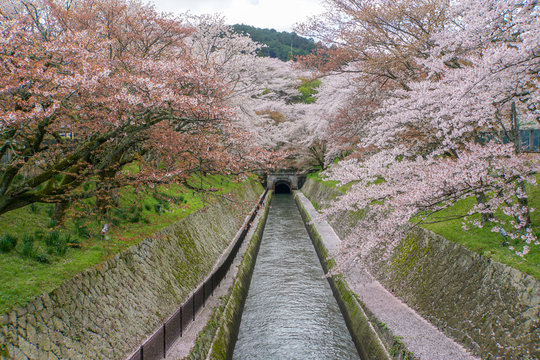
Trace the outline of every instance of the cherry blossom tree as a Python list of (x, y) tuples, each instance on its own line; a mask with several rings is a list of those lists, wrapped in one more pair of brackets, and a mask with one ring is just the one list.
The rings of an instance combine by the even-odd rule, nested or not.
[[(231, 165), (237, 165), (244, 170), (249, 163), (249, 168), (261, 170), (275, 168), (285, 154), (274, 147), (272, 141), (264, 130), (264, 121), (254, 108), (253, 97), (262, 92), (261, 88), (268, 78), (266, 71), (268, 67), (268, 60), (255, 55), (262, 45), (254, 42), (247, 34), (238, 34), (231, 26), (226, 24), (224, 19), (220, 14), (210, 15), (192, 15), (188, 13), (181, 17), (196, 30), (186, 40), (190, 55), (204, 65), (215, 69), (215, 74), (229, 90), (224, 99), (233, 112), (229, 126), (230, 132), (227, 140), (229, 153), (234, 153), (236, 158)], [(233, 143), (236, 150), (231, 151)]]
[(299, 25), (296, 30), (301, 34), (319, 39), (327, 47), (321, 47), (318, 53), (305, 57), (302, 61), (327, 71), (340, 71), (357, 72), (367, 76), (373, 81), (388, 82), (400, 87), (407, 89), (407, 83), (412, 79), (418, 79), (423, 76), (423, 68), (417, 64), (417, 59), (427, 57), (433, 44), (430, 38), (431, 34), (442, 26), (446, 18), (446, 0), (428, 0), (420, 1), (408, 0), (386, 1), (344, 0), (325, 0), (327, 12), (314, 17), (306, 23)]
[(259, 62), (256, 54), (262, 45), (252, 41), (249, 35), (236, 33), (231, 26), (226, 24), (224, 19), (220, 14), (208, 15), (191, 15), (187, 13), (183, 17), (195, 30), (186, 40), (190, 54), (201, 62), (203, 66), (213, 66), (217, 68), (224, 83), (226, 83), (231, 91), (231, 96), (238, 96), (251, 90), (256, 82), (256, 76), (258, 72)]
[[(41, 3), (23, 3), (26, 11), (12, 12), (0, 24), (0, 104), (0, 158), (8, 159), (0, 163), (0, 214), (36, 202), (63, 202), (95, 195), (97, 190), (85, 191), (80, 185), (89, 180), (97, 180), (97, 187), (116, 187), (127, 183), (138, 184), (183, 181), (199, 166), (201, 158), (207, 160), (207, 171), (234, 172), (245, 165), (232, 166), (239, 161), (244, 138), (230, 122), (235, 113), (225, 102), (231, 91), (217, 63), (201, 61), (188, 44), (193, 28), (178, 18), (156, 12), (152, 6), (131, 2), (104, 0), (61, 3), (52, 0)], [(140, 165), (140, 171), (134, 175), (122, 171), (124, 165), (135, 161)]]
[(462, 1), (452, 2), (447, 10), (441, 11), (450, 19), (426, 41), (431, 44), (428, 53), (417, 55), (414, 61), (424, 69), (426, 75), (392, 91), (390, 97), (382, 102), (370, 123), (368, 135), (361, 143), (362, 148), (377, 149), (360, 159), (344, 161), (328, 173), (330, 177), (343, 183), (354, 182), (349, 191), (328, 210), (329, 215), (344, 210), (362, 210), (366, 213), (347, 242), (349, 255), (363, 254), (385, 241), (389, 246), (387, 252), (400, 241), (410, 229), (424, 222), (449, 220), (437, 218), (437, 214), (461, 200), (472, 197), (476, 198), (476, 204), (454, 218), (464, 218), (464, 226), (490, 226), (492, 230), (506, 234), (518, 243), (516, 253), (524, 257), (538, 243), (531, 228), (525, 183), (535, 184), (534, 174), (538, 172), (538, 163), (534, 156), (519, 153), (514, 143), (504, 144), (504, 139), (516, 141), (516, 117), (538, 119), (538, 85), (540, 29), (538, 7), (535, 1)]
[(300, 168), (308, 168), (314, 165), (326, 168), (329, 153), (334, 147), (329, 140), (329, 127), (336, 112), (343, 106), (354, 91), (356, 84), (344, 74), (318, 79), (322, 83), (316, 88), (317, 93), (313, 95), (316, 101), (308, 105), (300, 100), (299, 87), (304, 83), (316, 79), (312, 71), (299, 68), (291, 62), (286, 63), (276, 59), (263, 58), (259, 60), (259, 73), (257, 77), (255, 89), (242, 98), (241, 104), (242, 112), (258, 130), (266, 145), (275, 148), (287, 149), (289, 156), (289, 163), (282, 165)]
[(286, 63), (277, 59), (265, 58), (256, 58), (256, 66), (252, 77), (254, 81), (249, 88), (231, 99), (241, 123), (250, 129), (254, 141), (267, 149), (272, 149), (278, 152), (283, 150), (282, 158), (290, 154), (291, 136), (298, 120), (306, 111), (301, 109), (303, 104), (292, 103), (298, 94), (298, 88), (302, 77), (306, 76), (309, 72), (294, 69), (290, 63)]

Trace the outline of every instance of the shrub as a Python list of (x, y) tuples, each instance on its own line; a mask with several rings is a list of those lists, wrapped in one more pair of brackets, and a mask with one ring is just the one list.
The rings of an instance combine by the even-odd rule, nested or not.
[(22, 242), (22, 255), (25, 257), (32, 257), (34, 254), (34, 243), (35, 239), (33, 235), (24, 234)]
[(114, 209), (113, 210), (112, 216), (116, 217), (120, 220), (126, 220), (128, 217), (126, 211), (122, 209), (118, 208)]
[(43, 240), (45, 234), (44, 230), (40, 229), (36, 229), (34, 233), (34, 239), (40, 241), (38, 240)]
[(68, 245), (71, 241), (71, 236), (72, 235), (68, 234), (67, 235), (60, 237), (59, 241), (56, 245), (55, 247), (55, 251), (57, 255), (61, 256), (65, 255), (67, 251)]
[(158, 199), (158, 201), (162, 208), (162, 210), (163, 212), (163, 209), (168, 210), (169, 210), (170, 206), (169, 202), (167, 200), (163, 199)]
[(311, 81), (308, 79), (302, 79), (302, 84), (298, 89), (300, 93), (299, 99), (296, 101), (308, 104), (314, 103), (316, 100), (316, 98), (312, 96), (319, 92), (315, 89), (320, 86), (321, 82), (319, 79), (316, 79)]
[(136, 223), (140, 221), (141, 220), (141, 216), (140, 212), (137, 212), (135, 213), (129, 218), (129, 222), (134, 223)]
[(34, 214), (37, 214), (39, 210), (39, 208), (37, 204), (35, 203), (33, 203), (29, 205), (30, 209), (30, 212)]
[(4, 234), (0, 239), (0, 252), (7, 253), (14, 249), (17, 244), (18, 240), (18, 238), (10, 234)]
[(76, 237), (72, 238), (71, 237), (70, 235), (66, 235), (66, 240), (65, 238), (66, 244), (67, 246), (73, 248), (80, 248), (81, 246), (81, 241), (80, 239)]
[(44, 239), (45, 245), (48, 247), (54, 247), (55, 245), (59, 240), (60, 236), (59, 232), (55, 230), (56, 231), (52, 231), (47, 234)]
[(66, 254), (67, 248), (67, 242), (71, 239), (71, 235), (61, 236), (57, 231), (49, 232), (45, 238), (45, 243), (47, 247), (47, 252), (50, 254), (57, 253), (55, 254), (62, 256)]
[(53, 228), (57, 226), (58, 224), (58, 222), (54, 219), (50, 219), (47, 226), (49, 228)]
[(44, 264), (48, 264), (50, 263), (50, 259), (49, 258), (46, 254), (41, 253), (36, 255), (35, 260), (39, 262)]
[(75, 228), (74, 232), (76, 236), (87, 239), (91, 237), (90, 231), (87, 225), (86, 225), (79, 219), (77, 219), (74, 224)]

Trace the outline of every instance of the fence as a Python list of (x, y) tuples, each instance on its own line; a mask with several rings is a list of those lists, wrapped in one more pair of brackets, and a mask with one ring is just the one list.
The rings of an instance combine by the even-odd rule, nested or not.
[(205, 305), (207, 299), (212, 295), (215, 288), (218, 287), (221, 281), (226, 275), (245, 238), (258, 211), (266, 197), (267, 189), (259, 199), (257, 205), (253, 210), (244, 226), (242, 231), (236, 240), (231, 250), (224, 260), (207, 278), (172, 316), (134, 353), (127, 360), (159, 360), (165, 358), (168, 351), (175, 342), (182, 334), (190, 323), (195, 320), (196, 313)]
[[(518, 135), (518, 146), (519, 152), (540, 152), (540, 129), (525, 129), (523, 130), (519, 130)], [(497, 139), (504, 144), (510, 143), (511, 139), (503, 133), (491, 133), (485, 132), (479, 134), (477, 140), (479, 143), (484, 144), (492, 140)]]
[(525, 152), (540, 152), (540, 129), (529, 129), (525, 130), (520, 130), (520, 136), (519, 143), (520, 151)]

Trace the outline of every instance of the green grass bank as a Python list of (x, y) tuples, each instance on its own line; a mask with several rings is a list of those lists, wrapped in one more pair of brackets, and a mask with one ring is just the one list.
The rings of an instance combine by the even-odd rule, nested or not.
[(194, 212), (180, 220), (108, 259), (79, 273), (50, 291), (0, 316), (0, 355), (8, 359), (122, 359), (134, 349), (182, 304), (190, 293), (209, 273), (222, 252), (227, 248), (263, 190), (259, 182), (249, 181), (242, 184), (234, 191), (236, 203), (219, 197), (209, 206)]
[[(66, 211), (64, 224), (58, 224), (54, 219), (54, 204), (33, 204), (0, 216), (0, 239), (7, 236), (15, 237), (17, 242), (14, 248), (9, 251), (0, 251), (0, 314), (15, 307), (24, 305), (44, 292), (49, 292), (78, 273), (112, 258), (117, 254), (140, 242), (201, 208), (205, 205), (213, 202), (221, 195), (238, 196), (245, 184), (224, 176), (207, 176), (203, 180), (193, 179), (193, 186), (199, 186), (208, 193), (194, 191), (182, 185), (159, 186), (154, 189), (138, 191), (130, 187), (123, 188), (118, 191), (117, 205), (109, 209), (106, 214), (96, 214), (95, 209), (95, 198), (75, 203)], [(101, 230), (106, 222), (109, 228), (106, 239), (102, 237)]]

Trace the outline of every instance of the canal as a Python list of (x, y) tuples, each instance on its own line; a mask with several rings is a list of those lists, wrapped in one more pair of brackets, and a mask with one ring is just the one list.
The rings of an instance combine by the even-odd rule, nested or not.
[(274, 359), (360, 359), (328, 282), (324, 277), (324, 273), (294, 200), (290, 194), (275, 194), (272, 199), (271, 206), (244, 309), (237, 340), (233, 355), (235, 360)]

